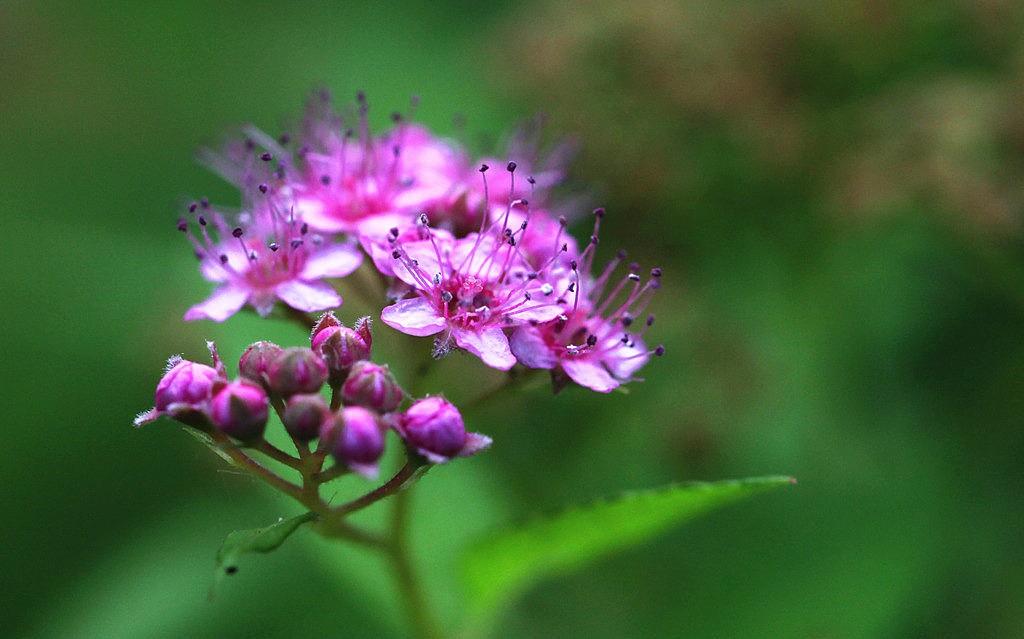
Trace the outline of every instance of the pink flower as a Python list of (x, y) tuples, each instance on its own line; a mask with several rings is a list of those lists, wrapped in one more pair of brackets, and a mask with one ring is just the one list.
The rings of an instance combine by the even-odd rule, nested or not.
[(518, 243), (527, 228), (526, 222), (513, 230), (502, 224), (492, 224), (487, 228), (461, 239), (452, 239), (448, 234), (436, 234), (427, 229), (425, 215), (420, 221), (428, 233), (428, 239), (404, 242), (392, 235), (395, 276), (411, 287), (416, 294), (383, 309), (381, 317), (384, 322), (402, 332), (416, 336), (441, 334), (435, 342), (435, 355), (443, 355), (453, 344), (476, 355), (489, 366), (507, 371), (517, 362), (510, 349), (505, 330), (529, 322), (547, 322), (561, 315), (562, 309), (558, 303), (567, 287), (560, 281), (549, 281), (548, 272), (556, 256), (535, 267), (518, 248)]
[[(635, 318), (642, 313), (653, 293), (660, 285), (661, 269), (653, 269), (647, 281), (642, 284), (637, 265), (630, 265), (629, 273), (609, 290), (605, 291), (612, 273), (626, 254), (620, 253), (595, 280), (589, 274), (597, 239), (598, 224), (595, 224), (594, 236), (578, 261), (572, 261), (570, 265), (574, 277), (572, 306), (561, 316), (549, 322), (534, 322), (517, 328), (511, 336), (510, 347), (517, 360), (527, 367), (553, 370), (556, 390), (564, 383), (559, 372), (578, 384), (599, 392), (608, 392), (633, 379), (633, 375), (646, 363), (651, 354), (660, 356), (664, 351), (662, 346), (647, 351), (641, 337), (655, 319), (651, 315), (639, 332), (631, 332)], [(599, 208), (596, 212), (599, 221), (604, 212)]]
[(371, 136), (367, 117), (368, 105), (360, 93), (355, 128), (345, 128), (344, 121), (333, 110), (328, 93), (322, 93), (311, 101), (307, 109), (303, 145), (299, 152), (302, 165), (289, 175), (290, 185), (295, 195), (296, 208), (311, 227), (326, 232), (350, 232), (382, 237), (394, 225), (404, 226), (425, 210), (443, 209), (454, 201), (458, 177), (465, 171), (468, 162), (460, 148), (436, 137), (424, 127), (408, 123), (398, 114), (394, 114), (395, 127), (380, 137)]
[[(222, 215), (212, 211), (204, 199), (202, 212), (197, 217), (201, 232), (198, 237), (191, 232), (186, 221), (180, 221), (178, 229), (187, 234), (195, 249), (204, 278), (220, 284), (211, 296), (187, 311), (184, 320), (207, 319), (222, 322), (249, 303), (262, 317), (268, 315), (278, 300), (300, 311), (312, 312), (340, 306), (343, 300), (323, 279), (346, 276), (357, 269), (362, 260), (362, 254), (353, 242), (336, 243), (318, 234), (310, 233), (307, 225), (292, 212), (292, 207), (284, 207), (270, 185), (261, 182), (257, 190), (268, 192), (254, 211), (239, 217), (245, 226), (230, 226)], [(215, 230), (217, 241), (210, 233), (211, 224)], [(192, 213), (197, 209), (194, 203), (189, 208)]]

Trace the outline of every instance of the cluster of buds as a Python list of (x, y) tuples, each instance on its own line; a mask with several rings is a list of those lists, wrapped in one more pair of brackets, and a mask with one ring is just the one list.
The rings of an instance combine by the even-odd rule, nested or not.
[(467, 431), (458, 409), (443, 397), (429, 397), (407, 403), (407, 397), (386, 365), (378, 365), (369, 360), (372, 342), (369, 317), (359, 320), (352, 329), (342, 325), (330, 311), (322, 316), (312, 331), (309, 347), (283, 348), (266, 340), (249, 345), (238, 362), (239, 378), (231, 380), (213, 342), (207, 342), (214, 364), (210, 366), (173, 357), (157, 387), (154, 408), (136, 417), (136, 427), (165, 415), (199, 430), (228, 436), (244, 446), (255, 446), (262, 441), (272, 407), (277, 413), (285, 429), (300, 450), (309, 450), (310, 443), (317, 439), (317, 453), (332, 456), (339, 467), (369, 477), (376, 476), (379, 461), (385, 449), (385, 434), (391, 429), (401, 437), (408, 449), (431, 463), (443, 463), (456, 456), (468, 456), (490, 445), (490, 438)]
[[(408, 335), (432, 337), (435, 357), (456, 349), (468, 351), (492, 368), (507, 370), (517, 365), (550, 370), (557, 389), (570, 382), (605, 393), (628, 381), (662, 347), (648, 348), (642, 339), (654, 316), (641, 319), (651, 295), (660, 285), (661, 269), (650, 269), (645, 276), (634, 263), (616, 277), (622, 255), (598, 272), (593, 269), (602, 209), (596, 210), (593, 233), (582, 249), (565, 230), (571, 212), (551, 199), (551, 188), (564, 180), (569, 146), (562, 145), (542, 159), (535, 130), (516, 138), (508, 150), (512, 162), (485, 157), (472, 162), (466, 150), (395, 113), (391, 129), (379, 135), (370, 134), (367, 99), (360, 93), (353, 113), (338, 115), (325, 91), (311, 99), (299, 134), (272, 137), (252, 127), (218, 151), (204, 154), (207, 163), (242, 191), (242, 211), (233, 216), (212, 207), (206, 199), (191, 203), (177, 227), (190, 239), (205, 277), (218, 285), (211, 297), (189, 309), (184, 318), (223, 321), (248, 304), (260, 315), (268, 315), (279, 302), (304, 313), (340, 307), (343, 300), (329, 280), (348, 276), (367, 260), (390, 284), (380, 315), (385, 324)], [(350, 345), (331, 347), (324, 360), (353, 358)], [(328, 373), (331, 386), (347, 389), (337, 365)], [(352, 384), (352, 393), (377, 393)], [(331, 335), (320, 341), (350, 339)]]

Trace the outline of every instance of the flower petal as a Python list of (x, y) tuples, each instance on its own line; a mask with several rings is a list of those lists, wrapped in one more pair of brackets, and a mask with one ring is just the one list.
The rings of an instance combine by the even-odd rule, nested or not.
[(487, 365), (502, 370), (507, 370), (515, 366), (516, 360), (510, 349), (508, 340), (501, 328), (491, 326), (472, 331), (456, 329), (451, 332), (457, 345), (478, 356)]
[(394, 304), (383, 309), (381, 313), (382, 321), (395, 329), (407, 334), (420, 337), (436, 334), (445, 328), (446, 323), (443, 317), (439, 316), (434, 307), (425, 299), (421, 297), (401, 300)]
[(184, 315), (184, 320), (188, 321), (205, 318), (218, 322), (222, 322), (242, 308), (249, 297), (249, 291), (229, 284), (218, 288), (204, 301), (191, 307)]
[(551, 369), (558, 363), (557, 356), (547, 344), (543, 338), (540, 331), (536, 326), (524, 325), (517, 328), (512, 334), (509, 340), (510, 349), (520, 363), (530, 368)]
[(599, 361), (585, 359), (567, 359), (562, 361), (562, 367), (566, 374), (576, 383), (598, 392), (610, 392), (619, 386), (619, 382), (612, 377)]
[(320, 248), (313, 253), (307, 261), (301, 273), (301, 279), (306, 280), (315, 280), (327, 277), (344, 277), (355, 271), (362, 264), (363, 254), (355, 245), (348, 243), (340, 243), (327, 246)]
[(275, 288), (275, 292), (278, 298), (293, 308), (308, 312), (319, 311), (337, 307), (341, 305), (343, 301), (336, 291), (324, 282), (307, 282), (296, 280), (291, 280), (278, 284)]

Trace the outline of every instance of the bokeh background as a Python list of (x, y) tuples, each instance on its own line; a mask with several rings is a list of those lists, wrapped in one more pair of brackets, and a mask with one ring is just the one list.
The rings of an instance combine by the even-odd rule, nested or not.
[[(762, 496), (528, 593), (501, 621), (499, 637), (1024, 637), (1024, 235), (1024, 7), (1010, 0), (915, 2), (782, 0), (775, 2), (523, 2), (503, 9), (484, 2), (294, 4), (5, 2), (0, 5), (0, 208), (7, 232), (0, 260), (2, 303), (0, 634), (12, 637), (402, 637), (404, 631), (383, 564), (300, 531), (273, 555), (248, 558), (211, 604), (207, 599), (215, 552), (226, 533), (298, 514), (297, 507), (237, 475), (169, 421), (132, 430), (133, 414), (149, 407), (164, 358), (177, 352), (202, 361), (204, 338), (216, 338), (229, 359), (257, 337), (298, 345), (306, 336), (291, 326), (239, 317), (223, 325), (180, 322), (182, 312), (209, 291), (174, 223), (184, 200), (201, 195), (229, 204), (238, 196), (194, 161), (195, 150), (242, 121), (277, 133), (314, 87), (328, 87), (344, 102), (365, 89), (380, 126), (415, 93), (423, 97), (417, 119), (481, 152), (493, 149), (517, 120), (546, 112), (552, 139), (571, 133), (582, 142), (574, 176), (609, 212), (602, 247), (624, 246), (646, 266), (661, 265), (666, 273), (652, 336), (669, 349), (627, 393), (604, 397), (572, 388), (555, 398), (541, 385), (467, 412), (471, 425), (497, 441), (489, 453), (435, 470), (416, 490), (414, 539), (433, 602), (449, 620), (459, 614), (452, 560), (459, 546), (490, 527), (602, 495), (672, 482), (783, 473), (799, 477), (799, 486)], [(466, 401), (497, 380), (473, 360), (449, 357), (423, 385)], [(378, 324), (379, 357), (400, 356), (412, 344)]]

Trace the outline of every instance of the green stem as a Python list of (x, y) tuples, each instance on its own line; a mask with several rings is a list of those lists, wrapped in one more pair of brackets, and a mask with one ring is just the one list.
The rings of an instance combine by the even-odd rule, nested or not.
[(391, 562), (408, 617), (410, 626), (418, 636), (424, 639), (443, 639), (444, 635), (440, 630), (438, 623), (431, 613), (422, 589), (414, 571), (407, 541), (410, 495), (409, 491), (401, 491), (395, 495), (389, 532), (388, 542), (384, 549)]
[(398, 494), (417, 480), (430, 467), (423, 465), (423, 461), (410, 459), (390, 480), (372, 491), (358, 498), (340, 506), (331, 509), (332, 518), (339, 519), (351, 513), (362, 509), (376, 502), (393, 495)]

